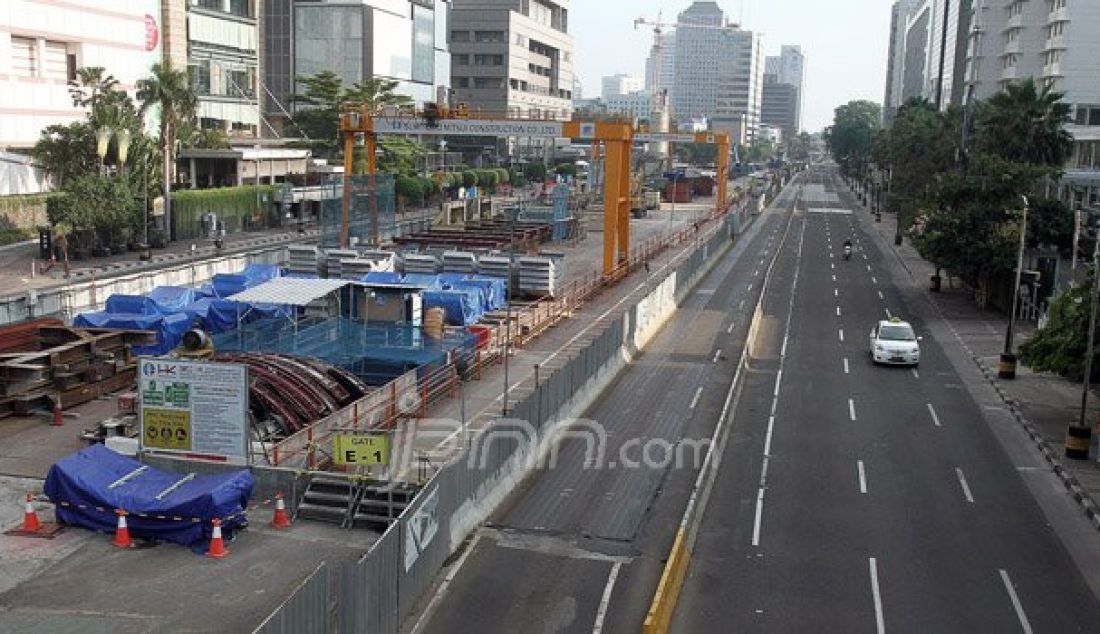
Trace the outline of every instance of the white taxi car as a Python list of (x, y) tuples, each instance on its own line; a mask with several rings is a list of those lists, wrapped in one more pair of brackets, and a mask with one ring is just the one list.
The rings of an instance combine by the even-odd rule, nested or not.
[(909, 323), (895, 317), (889, 320), (879, 321), (870, 333), (870, 353), (873, 363), (912, 365), (919, 365), (920, 355), (920, 345), (921, 337), (917, 336)]

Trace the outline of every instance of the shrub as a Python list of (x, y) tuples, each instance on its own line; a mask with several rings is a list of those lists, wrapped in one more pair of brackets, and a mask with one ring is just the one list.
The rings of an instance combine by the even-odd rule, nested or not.
[(273, 191), (272, 186), (249, 186), (194, 190), (183, 190), (172, 193), (172, 215), (173, 235), (175, 239), (188, 239), (201, 237), (201, 215), (212, 211), (225, 225), (227, 232), (263, 227), (274, 224), (278, 215), (277, 209), (271, 204)]
[(462, 186), (468, 188), (477, 185), (478, 181), (476, 172), (471, 170), (467, 170), (462, 172)]

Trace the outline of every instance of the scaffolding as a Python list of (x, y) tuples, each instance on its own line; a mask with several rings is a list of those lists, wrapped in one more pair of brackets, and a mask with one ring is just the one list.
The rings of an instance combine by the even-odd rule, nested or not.
[[(395, 179), (391, 174), (352, 175), (349, 188), (349, 236), (356, 244), (367, 245), (390, 239), (397, 234)], [(325, 186), (327, 190), (318, 215), (321, 243), (324, 248), (337, 248), (341, 246), (342, 209), (344, 186), (342, 179)]]

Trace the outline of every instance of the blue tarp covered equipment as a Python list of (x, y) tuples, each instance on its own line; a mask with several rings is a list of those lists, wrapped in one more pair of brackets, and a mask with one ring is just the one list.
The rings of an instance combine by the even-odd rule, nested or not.
[(157, 315), (162, 314), (158, 308), (155, 301), (148, 297), (140, 295), (113, 294), (106, 299), (104, 312), (111, 313), (122, 313), (146, 315)]
[(117, 525), (115, 509), (128, 511), (127, 523), (132, 535), (141, 538), (167, 541), (191, 547), (205, 543), (211, 537), (211, 519), (220, 518), (226, 539), (231, 539), (234, 530), (247, 524), (245, 512), (253, 487), (253, 477), (247, 469), (218, 475), (199, 475), (182, 482), (187, 476), (159, 471), (149, 467), (135, 473), (143, 464), (96, 443), (61, 460), (50, 468), (44, 487), (45, 493), (56, 506), (57, 517), (61, 522), (103, 532), (114, 532)]
[(186, 313), (166, 315), (150, 315), (130, 313), (89, 312), (77, 315), (73, 322), (74, 327), (95, 328), (112, 328), (142, 330), (151, 330), (157, 332), (157, 344), (146, 346), (134, 346), (133, 353), (140, 355), (162, 355), (178, 347), (183, 335), (190, 327), (191, 320)]
[[(155, 303), (160, 313), (167, 314), (184, 312), (185, 308), (199, 298), (195, 289), (177, 286), (158, 286), (148, 293), (147, 297)], [(115, 312), (127, 312), (125, 311), (111, 311)]]

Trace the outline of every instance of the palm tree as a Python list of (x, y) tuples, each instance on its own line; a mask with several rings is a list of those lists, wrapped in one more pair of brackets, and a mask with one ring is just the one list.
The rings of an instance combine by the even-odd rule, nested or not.
[(414, 104), (412, 98), (394, 92), (399, 85), (398, 81), (376, 78), (370, 78), (365, 80), (357, 82), (350, 87), (343, 96), (343, 100), (352, 104), (364, 106), (373, 113), (378, 114), (387, 106), (405, 106)]
[(172, 221), (170, 191), (175, 175), (175, 151), (177, 135), (181, 126), (186, 122), (190, 122), (196, 117), (197, 99), (190, 86), (187, 71), (174, 69), (170, 61), (154, 64), (148, 77), (141, 79), (137, 82), (137, 98), (141, 103), (140, 112), (143, 116), (154, 108), (159, 110), (160, 120), (160, 133), (163, 174), (165, 224), (171, 240)]
[(1071, 156), (1073, 145), (1072, 137), (1064, 128), (1070, 121), (1070, 106), (1062, 101), (1063, 94), (1052, 91), (1048, 85), (1039, 90), (1032, 78), (1008, 84), (1003, 91), (989, 98), (982, 106), (977, 119), (977, 143), (981, 149), (1007, 160), (1057, 168), (1062, 167)]

